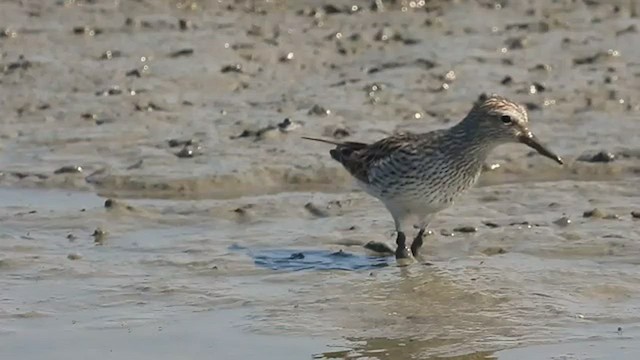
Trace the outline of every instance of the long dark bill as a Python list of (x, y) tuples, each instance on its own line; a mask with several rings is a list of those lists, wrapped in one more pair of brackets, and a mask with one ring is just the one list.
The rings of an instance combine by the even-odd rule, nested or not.
[(549, 150), (542, 144), (539, 141), (531, 132), (523, 133), (519, 138), (520, 142), (521, 142), (534, 149), (540, 154), (549, 158), (553, 160), (562, 165), (564, 163), (560, 157)]

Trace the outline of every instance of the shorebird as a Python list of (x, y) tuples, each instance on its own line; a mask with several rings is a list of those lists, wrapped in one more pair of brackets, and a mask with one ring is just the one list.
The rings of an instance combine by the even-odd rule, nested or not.
[[(357, 142), (339, 142), (309, 137), (302, 138), (336, 145), (329, 153), (332, 158), (340, 163), (350, 173), (365, 192), (381, 201), (392, 216), (397, 234), (395, 256), (398, 263), (409, 263), (419, 253), (427, 226), (435, 214), (453, 204), (454, 200), (477, 181), (485, 161), (491, 151), (498, 146), (507, 143), (522, 143), (562, 165), (562, 159), (544, 146), (530, 130), (527, 111), (523, 106), (502, 96), (492, 95), (477, 102), (462, 121), (449, 128), (423, 133), (399, 133), (369, 144)], [(405, 232), (412, 227), (419, 229), (409, 249), (407, 245)]]

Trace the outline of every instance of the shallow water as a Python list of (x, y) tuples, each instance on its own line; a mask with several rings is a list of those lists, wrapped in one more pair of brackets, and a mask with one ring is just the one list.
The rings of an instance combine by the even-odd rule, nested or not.
[[(566, 1), (539, 1), (533, 9), (515, 2), (500, 8), (484, 2), (427, 2), (426, 9), (385, 2), (385, 12), (361, 11), (309, 16), (315, 7), (353, 5), (345, 1), (64, 2), (0, 3), (1, 48), (0, 213), (0, 357), (22, 359), (92, 357), (263, 359), (541, 359), (630, 359), (638, 357), (640, 222), (629, 213), (640, 210), (638, 189), (640, 124), (638, 21), (628, 3), (597, 5)], [(481, 92), (498, 92), (529, 104), (532, 129), (568, 163), (563, 168), (517, 145), (503, 146), (489, 160), (501, 167), (483, 174), (479, 185), (435, 219), (424, 249), (426, 263), (399, 269), (392, 258), (378, 255), (363, 248), (370, 241), (393, 243), (392, 221), (379, 203), (355, 188), (346, 172), (330, 159), (325, 145), (302, 142), (301, 135), (332, 137), (338, 128), (349, 133), (348, 140), (369, 141), (399, 130), (424, 131), (447, 126), (462, 116)], [(269, 130), (256, 137), (250, 133), (282, 122), (286, 116), (301, 126), (288, 132)], [(580, 162), (577, 158), (603, 150), (616, 154), (615, 162)], [(183, 146), (170, 147), (169, 140), (192, 140), (193, 158), (176, 157)], [(596, 207), (610, 216), (588, 219), (583, 213)], [(396, 34), (382, 42), (377, 34), (384, 26)], [(478, 227), (474, 234), (451, 231), (461, 226)], [(315, 104), (330, 110), (329, 114), (308, 113)], [(57, 172), (62, 166), (80, 166), (82, 171)], [(220, 70), (241, 63), (242, 72)], [(88, 32), (76, 35), (73, 28), (85, 26)], [(100, 59), (110, 50), (112, 59)]]

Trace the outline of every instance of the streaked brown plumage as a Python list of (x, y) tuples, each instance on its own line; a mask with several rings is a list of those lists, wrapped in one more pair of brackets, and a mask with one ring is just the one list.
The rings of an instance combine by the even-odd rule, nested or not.
[(501, 96), (494, 95), (477, 103), (462, 121), (448, 129), (442, 129), (420, 134), (404, 133), (393, 135), (370, 144), (354, 142), (336, 142), (313, 138), (308, 139), (336, 145), (330, 152), (331, 157), (343, 165), (366, 192), (382, 201), (393, 217), (398, 234), (396, 255), (397, 259), (407, 259), (411, 256), (406, 246), (404, 231), (414, 225), (420, 229), (411, 246), (411, 252), (416, 255), (422, 243), (422, 237), (432, 215), (451, 205), (454, 199), (475, 183), (479, 176), (484, 162), (491, 150), (502, 144), (512, 142), (522, 142), (562, 165), (562, 160), (539, 143), (528, 127), (528, 116), (524, 107)]

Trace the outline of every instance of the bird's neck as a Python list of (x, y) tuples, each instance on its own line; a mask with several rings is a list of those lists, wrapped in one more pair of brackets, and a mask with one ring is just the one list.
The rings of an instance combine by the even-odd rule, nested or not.
[(494, 140), (478, 127), (478, 121), (469, 121), (473, 119), (466, 118), (449, 129), (447, 135), (450, 139), (452, 146), (456, 151), (450, 152), (457, 157), (462, 157), (471, 162), (476, 163), (480, 168), (492, 150), (500, 144), (499, 142)]

